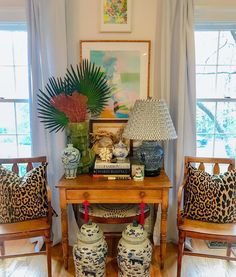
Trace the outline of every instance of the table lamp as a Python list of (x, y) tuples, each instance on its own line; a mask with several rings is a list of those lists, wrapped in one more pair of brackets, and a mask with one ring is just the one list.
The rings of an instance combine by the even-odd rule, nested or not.
[(159, 176), (162, 165), (162, 162), (164, 154), (163, 148), (158, 144), (158, 141), (168, 140), (177, 138), (176, 132), (167, 107), (166, 103), (162, 100), (154, 99), (150, 98), (145, 100), (136, 100), (133, 108), (129, 116), (127, 125), (124, 130), (123, 137), (134, 140), (142, 140), (142, 145), (138, 148), (137, 153), (140, 163), (144, 164), (145, 168), (145, 176)]

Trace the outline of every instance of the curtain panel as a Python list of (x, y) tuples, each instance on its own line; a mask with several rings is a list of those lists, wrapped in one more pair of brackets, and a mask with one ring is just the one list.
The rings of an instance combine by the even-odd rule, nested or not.
[[(64, 75), (67, 67), (67, 45), (66, 22), (66, 0), (26, 0), (27, 12), (28, 41), (29, 55), (29, 64), (31, 80), (30, 87), (30, 102), (31, 122), (32, 144), (32, 156), (39, 155), (46, 155), (48, 160), (48, 182), (51, 188), (52, 194), (52, 205), (59, 215), (57, 218), (53, 218), (53, 224), (52, 228), (53, 236), (53, 244), (58, 243), (61, 239), (59, 195), (55, 186), (64, 172), (61, 160), (61, 152), (65, 145), (65, 136), (64, 132), (52, 133), (45, 129), (43, 124), (39, 122), (37, 107), (38, 109), (37, 96), (39, 89), (43, 90), (48, 81), (49, 77), (59, 77)], [(73, 228), (73, 232), (68, 233), (76, 235), (77, 226), (71, 212), (70, 215), (70, 223), (69, 228)]]
[[(155, 65), (155, 73), (154, 96), (157, 98), (163, 99), (168, 103), (172, 119), (178, 136), (177, 140), (165, 143), (164, 147), (165, 151), (164, 165), (167, 173), (172, 182), (173, 188), (170, 193), (169, 201), (168, 222), (168, 226), (176, 226), (175, 228), (168, 227), (168, 239), (175, 241), (177, 240), (176, 209), (177, 211), (177, 193), (183, 177), (184, 155), (196, 155), (196, 99), (195, 76), (194, 22), (194, 9), (193, 0), (168, 0), (164, 1), (158, 0), (157, 8), (159, 9), (156, 27), (156, 41), (155, 45), (158, 55)], [(156, 241), (160, 238), (155, 238)]]

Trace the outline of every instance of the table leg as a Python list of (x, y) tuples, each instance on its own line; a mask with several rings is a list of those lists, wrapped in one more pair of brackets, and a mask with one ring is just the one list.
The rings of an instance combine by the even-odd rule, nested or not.
[(60, 199), (61, 215), (61, 219), (62, 237), (62, 245), (63, 255), (64, 265), (65, 269), (68, 269), (69, 248), (68, 245), (68, 219), (67, 210), (66, 195), (66, 191), (63, 189), (61, 189), (60, 192)]
[(162, 270), (164, 267), (164, 261), (166, 256), (166, 252), (167, 234), (167, 219), (168, 201), (168, 191), (163, 191), (163, 196), (161, 208), (161, 228), (160, 245), (160, 259), (161, 263), (160, 264)]

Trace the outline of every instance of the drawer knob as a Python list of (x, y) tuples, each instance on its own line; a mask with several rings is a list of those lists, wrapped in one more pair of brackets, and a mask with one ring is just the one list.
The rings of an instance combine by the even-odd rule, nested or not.
[(145, 192), (140, 192), (140, 198), (142, 199), (146, 196)]
[(85, 200), (87, 200), (89, 197), (89, 193), (87, 192), (86, 191), (83, 195)]

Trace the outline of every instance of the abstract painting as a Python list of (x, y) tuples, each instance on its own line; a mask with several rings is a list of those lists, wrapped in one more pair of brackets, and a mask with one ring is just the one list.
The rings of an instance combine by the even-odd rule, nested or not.
[(108, 105), (101, 115), (102, 118), (128, 118), (130, 110), (136, 100), (141, 98), (146, 99), (149, 94), (149, 90), (150, 50), (150, 41), (81, 41), (81, 58), (86, 58), (102, 68), (102, 70), (106, 73), (108, 82), (112, 89), (111, 98)]
[(131, 30), (131, 0), (101, 0), (101, 32), (130, 32)]

